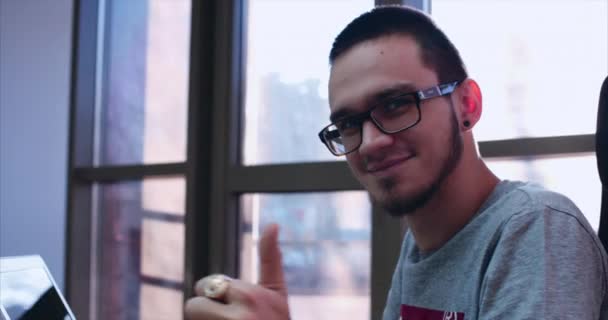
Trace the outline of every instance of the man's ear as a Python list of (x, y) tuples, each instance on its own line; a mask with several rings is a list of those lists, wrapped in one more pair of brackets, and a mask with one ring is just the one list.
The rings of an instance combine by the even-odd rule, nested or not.
[(465, 131), (469, 130), (474, 127), (481, 117), (482, 111), (482, 94), (479, 85), (473, 79), (467, 78), (458, 87), (456, 96), (458, 100), (457, 108), (456, 112), (460, 114), (461, 128)]

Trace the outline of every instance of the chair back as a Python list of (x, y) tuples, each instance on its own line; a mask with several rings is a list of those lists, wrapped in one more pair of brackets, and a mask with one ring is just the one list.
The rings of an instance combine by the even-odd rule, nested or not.
[(599, 237), (603, 244), (604, 248), (608, 250), (608, 76), (604, 81), (601, 88), (599, 102), (597, 120), (597, 125), (595, 138), (597, 162), (600, 179), (602, 187), (602, 195), (600, 221), (598, 233)]

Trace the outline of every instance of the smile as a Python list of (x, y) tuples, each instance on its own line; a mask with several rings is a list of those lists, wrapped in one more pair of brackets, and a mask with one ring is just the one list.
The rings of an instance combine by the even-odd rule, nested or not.
[(366, 168), (367, 172), (374, 175), (383, 175), (388, 173), (402, 164), (414, 157), (414, 154), (409, 155), (400, 157), (392, 159), (385, 160), (380, 162), (369, 163)]

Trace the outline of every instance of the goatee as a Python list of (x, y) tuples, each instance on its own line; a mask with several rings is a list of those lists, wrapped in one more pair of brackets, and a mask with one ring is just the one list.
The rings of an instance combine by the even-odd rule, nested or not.
[(447, 177), (453, 172), (461, 158), (463, 150), (463, 140), (460, 135), (458, 121), (452, 106), (451, 134), (449, 143), (450, 147), (450, 151), (443, 162), (441, 169), (436, 178), (431, 185), (416, 194), (406, 197), (399, 197), (399, 195), (392, 195), (397, 186), (398, 181), (394, 178), (390, 177), (380, 181), (381, 187), (384, 191), (386, 196), (384, 199), (375, 199), (391, 216), (400, 217), (411, 214), (417, 210), (425, 206), (428, 202), (438, 191)]

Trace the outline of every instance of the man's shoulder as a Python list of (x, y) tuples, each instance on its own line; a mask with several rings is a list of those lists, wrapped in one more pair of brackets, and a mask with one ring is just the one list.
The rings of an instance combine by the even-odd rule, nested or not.
[(528, 182), (519, 184), (515, 189), (514, 195), (520, 196), (527, 206), (533, 209), (544, 209), (548, 208), (573, 214), (578, 214), (581, 212), (571, 199), (561, 193), (547, 189), (538, 184)]
[(532, 233), (537, 232), (539, 237), (550, 238), (554, 241), (568, 241), (564, 234), (578, 235), (578, 241), (592, 242), (599, 247), (600, 243), (592, 227), (584, 215), (571, 199), (561, 193), (549, 190), (537, 184), (519, 182), (506, 197), (502, 205), (504, 211), (503, 222), (501, 233), (523, 234), (521, 232)]
[(536, 183), (513, 181), (503, 181), (502, 184), (503, 191), (498, 200), (489, 208), (491, 218), (490, 219), (501, 225), (500, 231), (518, 226), (526, 229), (528, 224), (539, 223), (547, 227), (563, 229), (574, 228), (586, 233), (594, 233), (593, 229), (583, 214), (573, 201), (563, 194), (548, 189)]
[(510, 215), (515, 215), (541, 213), (549, 211), (557, 211), (575, 217), (582, 217), (582, 213), (572, 200), (566, 196), (558, 192), (550, 190), (536, 183), (515, 181), (504, 181), (500, 184), (507, 184), (506, 191), (501, 195), (500, 200), (495, 203), (494, 210), (507, 211)]
[[(591, 306), (578, 303), (570, 305), (572, 298), (572, 292), (586, 302), (592, 301), (594, 308), (602, 304), (605, 298), (607, 269), (608, 262), (604, 248), (584, 216), (572, 201), (564, 195), (535, 184), (534, 183), (514, 183), (500, 198), (495, 205), (501, 219), (488, 248), (488, 267), (484, 275), (483, 303), (488, 305), (485, 318), (497, 318), (493, 310), (509, 297), (515, 301), (523, 299), (529, 304), (551, 306), (551, 314), (564, 307), (572, 314), (582, 314), (589, 311)], [(551, 300), (543, 300), (549, 296)]]

